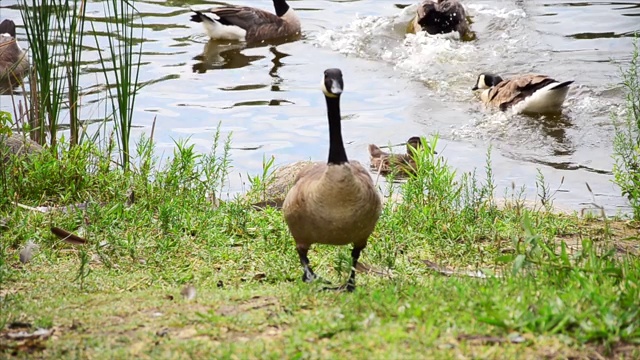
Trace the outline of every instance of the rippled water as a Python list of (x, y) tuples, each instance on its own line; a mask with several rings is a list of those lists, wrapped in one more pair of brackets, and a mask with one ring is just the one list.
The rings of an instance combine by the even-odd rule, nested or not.
[[(245, 189), (246, 173), (255, 174), (261, 171), (263, 156), (275, 156), (278, 164), (309, 158), (319, 160), (326, 159), (328, 142), (324, 100), (318, 86), (324, 68), (341, 67), (345, 77), (345, 93), (342, 99), (343, 129), (349, 157), (367, 162), (367, 143), (398, 143), (413, 135), (440, 134), (439, 153), (462, 172), (484, 167), (487, 148), (493, 146), (492, 159), (499, 195), (513, 182), (526, 187), (529, 200), (535, 196), (535, 180), (538, 167), (553, 188), (565, 181), (555, 198), (556, 205), (577, 210), (593, 200), (584, 183), (592, 187), (598, 204), (604, 205), (609, 213), (626, 210), (626, 203), (611, 181), (613, 127), (609, 116), (623, 110), (623, 92), (619, 82), (619, 64), (630, 60), (633, 32), (640, 30), (640, 5), (631, 2), (577, 1), (465, 1), (478, 40), (461, 44), (454, 36), (404, 35), (404, 29), (414, 7), (413, 3), (382, 0), (353, 0), (349, 1), (291, 0), (303, 23), (304, 39), (290, 43), (249, 48), (233, 44), (210, 44), (200, 25), (189, 21), (189, 7), (208, 7), (220, 2), (154, 1), (136, 2), (145, 24), (141, 79), (148, 84), (141, 90), (136, 107), (134, 136), (149, 132), (155, 116), (159, 156), (170, 154), (175, 139), (190, 138), (200, 152), (208, 152), (218, 122), (224, 134), (233, 132), (231, 193)], [(562, 117), (538, 118), (495, 113), (482, 108), (470, 90), (479, 71), (492, 71), (507, 75), (532, 72), (547, 74), (561, 80), (575, 79)], [(87, 51), (83, 82), (87, 89), (97, 84), (97, 52)], [(85, 98), (83, 114), (85, 118), (104, 116), (104, 95)], [(0, 16), (22, 23), (16, 1), (1, 1)], [(104, 11), (102, 2), (89, 2), (87, 15), (99, 19)], [(270, 1), (227, 1), (231, 3), (258, 6), (272, 10)], [(0, 109), (11, 110), (10, 100), (1, 96)], [(19, 28), (19, 38), (26, 47), (24, 28)], [(105, 27), (96, 22), (98, 32)], [(252, 151), (238, 149), (259, 147)]]

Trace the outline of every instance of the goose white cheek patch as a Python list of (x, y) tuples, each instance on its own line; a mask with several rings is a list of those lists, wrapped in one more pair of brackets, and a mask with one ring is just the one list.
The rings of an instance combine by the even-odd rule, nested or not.
[(337, 81), (333, 80), (332, 79), (331, 92), (334, 94), (341, 94), (341, 93), (343, 90), (339, 83)]

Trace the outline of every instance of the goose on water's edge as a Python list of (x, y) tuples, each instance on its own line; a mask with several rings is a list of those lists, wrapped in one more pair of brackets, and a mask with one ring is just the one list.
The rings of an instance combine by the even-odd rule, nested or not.
[(575, 80), (560, 82), (546, 75), (537, 75), (533, 74), (516, 76), (504, 81), (499, 75), (488, 73), (483, 73), (478, 76), (475, 86), (471, 90), (483, 90), (480, 96), (481, 100), (487, 105), (498, 108), (503, 111), (510, 109), (517, 113), (545, 113), (560, 112), (563, 104), (567, 96), (570, 86)]
[(301, 33), (300, 21), (295, 12), (285, 0), (273, 0), (275, 14), (257, 8), (246, 6), (228, 6), (212, 8), (207, 10), (191, 10), (195, 13), (191, 17), (191, 21), (203, 24), (204, 28), (211, 39), (220, 40), (247, 41), (245, 42), (252, 43), (278, 39), (299, 37)]
[(0, 23), (0, 84), (12, 87), (21, 83), (23, 78), (26, 76), (29, 69), (29, 63), (27, 55), (19, 45), (16, 39), (16, 25), (12, 20), (6, 19)]
[[(383, 175), (386, 175), (394, 171), (399, 176), (405, 176), (409, 174), (415, 174), (417, 167), (414, 153), (421, 150), (423, 146), (422, 139), (416, 136), (413, 136), (408, 139), (406, 143), (406, 153), (402, 154), (396, 154), (384, 152), (380, 147), (374, 144), (369, 144), (368, 149), (370, 157), (371, 168)], [(428, 148), (427, 148), (429, 152), (438, 153)]]
[(461, 40), (473, 40), (477, 37), (471, 30), (465, 9), (462, 4), (456, 0), (423, 0), (417, 7), (416, 14), (408, 26), (408, 32), (413, 33), (424, 31), (431, 35), (444, 34), (455, 32), (459, 34)]
[(366, 247), (370, 235), (374, 229), (382, 210), (381, 198), (368, 171), (358, 162), (348, 160), (344, 146), (341, 129), (340, 100), (344, 85), (341, 70), (337, 69), (326, 69), (322, 88), (326, 100), (329, 128), (329, 153), (327, 163), (319, 162), (309, 165), (299, 172), (292, 187), (287, 194), (283, 206), (284, 218), (293, 237), (303, 270), (303, 281), (310, 282), (316, 279), (307, 255), (312, 244), (342, 245), (353, 244), (351, 274), (346, 284), (336, 289), (351, 291), (355, 290), (355, 269), (362, 250)]

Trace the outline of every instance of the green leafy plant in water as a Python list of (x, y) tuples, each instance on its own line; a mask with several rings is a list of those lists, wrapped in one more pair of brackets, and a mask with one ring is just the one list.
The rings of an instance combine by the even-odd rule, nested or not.
[(640, 88), (639, 69), (640, 52), (638, 46), (638, 36), (634, 40), (634, 46), (633, 55), (629, 66), (626, 70), (621, 70), (623, 83), (626, 93), (626, 113), (623, 119), (614, 120), (616, 132), (614, 143), (614, 155), (615, 162), (613, 170), (615, 183), (621, 188), (623, 195), (626, 195), (632, 206), (635, 220), (640, 220)]

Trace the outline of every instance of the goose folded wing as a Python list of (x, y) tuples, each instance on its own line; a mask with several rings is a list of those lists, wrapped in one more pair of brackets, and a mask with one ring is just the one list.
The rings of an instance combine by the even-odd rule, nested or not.
[(211, 11), (219, 17), (219, 22), (225, 25), (237, 26), (244, 29), (258, 28), (274, 24), (280, 24), (283, 20), (274, 14), (263, 10), (249, 7), (222, 7)]
[(320, 163), (310, 163), (300, 170), (296, 176), (293, 184), (297, 184), (300, 180), (301, 179), (311, 175), (311, 174), (315, 174), (311, 177), (315, 176), (319, 176), (324, 169), (325, 169), (324, 164)]
[(545, 75), (527, 75), (506, 81), (504, 81), (496, 86), (496, 94), (500, 93), (499, 107), (503, 110), (530, 96), (535, 92), (556, 81), (555, 80)]

